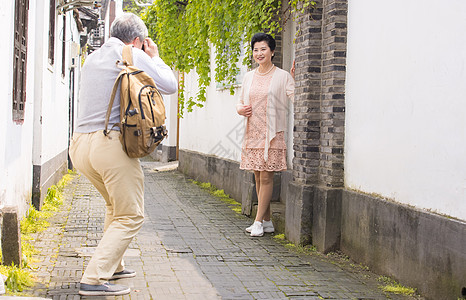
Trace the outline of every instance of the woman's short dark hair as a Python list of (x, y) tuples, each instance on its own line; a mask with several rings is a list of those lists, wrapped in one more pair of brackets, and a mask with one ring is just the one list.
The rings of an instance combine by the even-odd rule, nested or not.
[(274, 51), (276, 47), (276, 42), (274, 38), (270, 35), (265, 33), (260, 33), (262, 32), (254, 34), (254, 35), (251, 40), (251, 47), (252, 51), (254, 49), (254, 45), (255, 43), (265, 41), (268, 45), (272, 52), (273, 51)]

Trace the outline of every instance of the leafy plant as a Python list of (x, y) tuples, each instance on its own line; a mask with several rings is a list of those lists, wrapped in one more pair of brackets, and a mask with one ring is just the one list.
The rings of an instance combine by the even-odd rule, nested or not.
[[(206, 90), (211, 81), (211, 61), (215, 60), (215, 81), (225, 86), (229, 86), (231, 95), (235, 92), (236, 75), (238, 75), (241, 56), (245, 56), (242, 63), (251, 66), (251, 52), (248, 42), (254, 33), (261, 31), (265, 31), (273, 35), (281, 31), (285, 21), (281, 18), (279, 13), (282, 8), (282, 0), (192, 0), (188, 1), (164, 0), (155, 0), (153, 4), (140, 15), (148, 27), (150, 37), (156, 41), (161, 56), (167, 64), (172, 66), (182, 74), (194, 71), (198, 74), (198, 85), (199, 89), (195, 97), (191, 96), (186, 98), (184, 89), (185, 83), (181, 75), (179, 96), (180, 114), (192, 111), (194, 107), (202, 107), (206, 99)], [(291, 0), (289, 12), (296, 13), (304, 13), (309, 6), (314, 7), (317, 2), (308, 0)], [(210, 53), (212, 47), (215, 53)]]
[(25, 287), (32, 286), (33, 284), (32, 278), (30, 272), (24, 269), (16, 267), (15, 265), (12, 265), (9, 269), (7, 278), (5, 282), (6, 284), (7, 289), (12, 292), (22, 292)]
[(127, 12), (131, 12), (137, 15), (141, 14), (144, 10), (147, 5), (150, 5), (148, 4), (149, 2), (148, 1), (140, 0), (124, 0), (123, 3), (123, 11)]
[(46, 220), (49, 216), (48, 212), (43, 212), (37, 211), (33, 205), (30, 205), (26, 218), (21, 219), (21, 233), (25, 235), (32, 233), (40, 232), (41, 231), (45, 229), (49, 224)]

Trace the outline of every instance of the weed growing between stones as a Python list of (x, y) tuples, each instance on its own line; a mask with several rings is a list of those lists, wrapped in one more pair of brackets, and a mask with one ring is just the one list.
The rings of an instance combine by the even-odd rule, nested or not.
[(59, 207), (63, 202), (62, 195), (63, 190), (66, 185), (73, 178), (73, 174), (70, 170), (57, 184), (50, 187), (44, 200), (44, 203), (41, 210), (37, 211), (34, 206), (30, 205), (27, 215), (21, 222), (21, 232), (24, 237), (32, 233), (36, 233), (45, 230), (49, 224), (46, 220), (51, 217), (53, 213), (58, 211)]
[(380, 276), (378, 279), (379, 282), (384, 282), (382, 283), (384, 284), (379, 287), (385, 292), (387, 292), (396, 294), (400, 294), (408, 296), (413, 296), (416, 294), (416, 290), (412, 288), (403, 286), (392, 279), (385, 276)]
[(219, 190), (214, 186), (210, 183), (198, 182), (199, 181), (189, 180), (193, 183), (205, 190), (206, 190), (212, 195), (218, 198), (223, 202), (227, 204), (228, 204), (229, 209), (230, 208), (234, 211), (239, 214), (241, 214), (241, 203), (239, 203), (233, 199), (227, 194), (226, 195), (223, 189)]
[(12, 295), (20, 295), (24, 288), (33, 286), (34, 283), (33, 276), (30, 272), (32, 268), (31, 264), (34, 263), (33, 256), (37, 251), (31, 243), (32, 239), (31, 234), (45, 230), (50, 225), (47, 221), (54, 213), (58, 211), (60, 206), (63, 202), (63, 191), (65, 187), (72, 179), (74, 174), (71, 170), (56, 184), (50, 187), (47, 192), (41, 211), (37, 211), (34, 206), (31, 205), (25, 218), (21, 219), (21, 240), (22, 262), (22, 266), (11, 265), (11, 266), (0, 265), (0, 273), (8, 278), (5, 283), (7, 294)]
[(287, 240), (286, 239), (284, 234), (277, 234), (273, 236), (274, 239), (287, 248), (301, 254), (309, 254), (307, 255), (316, 254), (317, 250), (315, 246), (309, 245), (304, 246), (300, 245), (296, 245)]
[(13, 264), (10, 266), (0, 266), (0, 272), (7, 277), (5, 284), (6, 289), (9, 294), (16, 295), (22, 292), (25, 287), (33, 285), (33, 281), (32, 277), (30, 273), (26, 268), (18, 267)]

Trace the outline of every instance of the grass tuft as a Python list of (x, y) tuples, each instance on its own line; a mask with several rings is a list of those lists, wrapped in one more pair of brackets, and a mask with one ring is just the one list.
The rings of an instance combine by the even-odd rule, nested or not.
[(47, 221), (59, 208), (63, 201), (63, 191), (66, 185), (72, 180), (74, 173), (70, 171), (56, 184), (50, 187), (47, 192), (41, 211), (37, 211), (34, 206), (30, 206), (25, 218), (22, 219), (20, 225), (21, 234), (22, 266), (16, 266), (12, 264), (11, 266), (0, 265), (0, 273), (7, 277), (6, 282), (7, 295), (22, 295), (24, 288), (33, 286), (34, 283), (33, 276), (30, 272), (31, 267), (30, 264), (35, 262), (32, 256), (38, 252), (31, 243), (33, 239), (30, 234), (39, 232), (44, 230), (50, 225)]
[(273, 238), (281, 241), (285, 240), (285, 236), (282, 232), (282, 234), (277, 234), (273, 236)]
[(300, 245), (297, 245), (287, 240), (284, 234), (277, 234), (272, 237), (276, 240), (281, 244), (285, 246), (286, 248), (298, 253), (303, 254), (309, 254), (307, 255), (317, 254), (317, 250), (315, 246), (309, 245), (304, 246)]
[(385, 276), (380, 276), (377, 281), (383, 282), (384, 285), (378, 286), (385, 292), (409, 296), (414, 296), (416, 293), (416, 289), (410, 288), (411, 287), (406, 287), (398, 283), (392, 279)]
[(223, 189), (218, 190), (215, 186), (208, 182), (206, 183), (192, 180), (192, 183), (196, 184), (198, 186), (207, 191), (212, 195), (216, 197), (223, 202), (229, 205), (227, 206), (239, 215), (242, 211), (241, 207), (241, 203), (238, 202), (233, 199), (227, 194), (225, 193)]
[(0, 272), (7, 277), (5, 284), (8, 291), (13, 293), (22, 292), (25, 287), (30, 287), (34, 285), (32, 274), (26, 269), (18, 267), (12, 264), (11, 266), (6, 266), (0, 265)]
[(37, 211), (35, 207), (31, 204), (29, 208), (28, 212), (26, 216), (21, 222), (21, 232), (24, 236), (32, 233), (36, 233), (44, 230), (50, 225), (46, 220), (52, 216), (54, 212), (58, 211), (59, 207), (63, 202), (62, 195), (63, 190), (66, 185), (74, 177), (70, 172), (64, 176), (57, 184), (50, 187), (47, 192), (41, 211)]

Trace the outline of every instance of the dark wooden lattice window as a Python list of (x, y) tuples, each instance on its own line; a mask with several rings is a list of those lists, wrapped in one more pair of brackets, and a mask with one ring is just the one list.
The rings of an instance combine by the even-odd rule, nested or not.
[(28, 6), (29, 0), (15, 0), (15, 17), (14, 40), (14, 50), (13, 73), (13, 120), (18, 121), (24, 120), (24, 108), (26, 97), (26, 73), (27, 51), (27, 33), (28, 11)]
[(63, 26), (62, 45), (62, 74), (61, 72), (62, 77), (65, 77), (65, 65), (66, 47), (66, 14), (63, 14)]
[(55, 0), (50, 0), (50, 4), (49, 25), (49, 47), (48, 56), (49, 62), (52, 66), (54, 63), (54, 58), (55, 38)]

